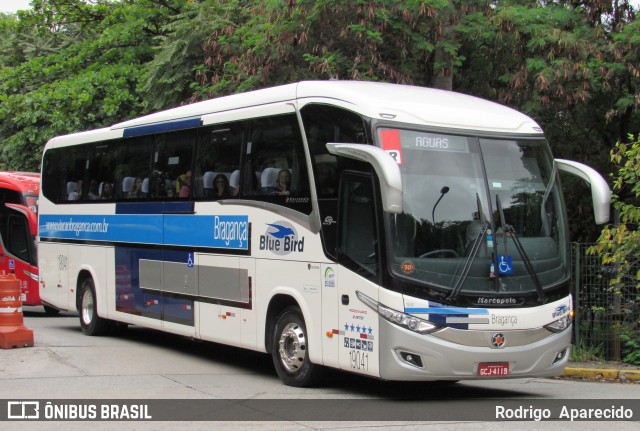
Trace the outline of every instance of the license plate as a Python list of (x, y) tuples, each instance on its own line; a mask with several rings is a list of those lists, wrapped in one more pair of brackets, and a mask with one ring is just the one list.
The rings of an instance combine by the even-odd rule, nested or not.
[(480, 363), (478, 367), (478, 376), (483, 377), (500, 377), (509, 375), (509, 363)]

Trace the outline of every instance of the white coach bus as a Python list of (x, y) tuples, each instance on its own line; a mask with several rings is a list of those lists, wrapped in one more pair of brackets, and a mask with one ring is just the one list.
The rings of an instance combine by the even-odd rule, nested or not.
[(104, 128), (50, 139), (43, 154), (39, 223), (40, 286), (43, 303), (62, 310), (78, 310), (83, 331), (90, 336), (106, 333), (116, 326), (139, 325), (186, 336), (270, 353), (279, 376), (286, 385), (312, 385), (324, 365), (387, 380), (454, 380), (558, 375), (568, 360), (571, 339), (572, 307), (567, 223), (557, 170), (573, 172), (591, 184), (597, 223), (608, 221), (610, 191), (600, 175), (580, 163), (553, 159), (540, 127), (530, 118), (504, 106), (453, 92), (381, 83), (326, 81), (302, 82), (214, 99), (149, 115)]

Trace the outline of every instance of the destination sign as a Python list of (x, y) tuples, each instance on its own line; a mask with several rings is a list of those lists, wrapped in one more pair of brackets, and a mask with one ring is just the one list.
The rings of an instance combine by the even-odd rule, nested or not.
[(461, 152), (465, 154), (469, 152), (468, 142), (466, 137), (415, 131), (411, 130), (400, 130), (400, 138), (402, 149), (412, 149), (430, 151)]
[(394, 129), (380, 128), (378, 131), (383, 150), (393, 158), (399, 165), (403, 165), (403, 150), (409, 150), (432, 151), (446, 152), (469, 153), (469, 149), (468, 138), (460, 136), (439, 134), (435, 133), (401, 129)]

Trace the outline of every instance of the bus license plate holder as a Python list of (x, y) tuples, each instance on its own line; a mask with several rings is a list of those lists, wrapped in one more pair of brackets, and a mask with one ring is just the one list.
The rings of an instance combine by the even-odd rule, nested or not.
[(480, 363), (478, 366), (478, 376), (483, 377), (502, 377), (510, 375), (510, 369), (508, 361), (507, 363)]

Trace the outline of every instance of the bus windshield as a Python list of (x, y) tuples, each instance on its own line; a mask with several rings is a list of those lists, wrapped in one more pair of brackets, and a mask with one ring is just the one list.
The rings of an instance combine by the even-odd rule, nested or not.
[(403, 213), (398, 215), (388, 214), (386, 223), (392, 274), (448, 292), (448, 296), (494, 294), (537, 294), (543, 298), (545, 289), (568, 279), (565, 221), (557, 177), (547, 143), (542, 139), (498, 139), (435, 133), (426, 131), (382, 128), (377, 131), (382, 147), (400, 163), (403, 185)]

